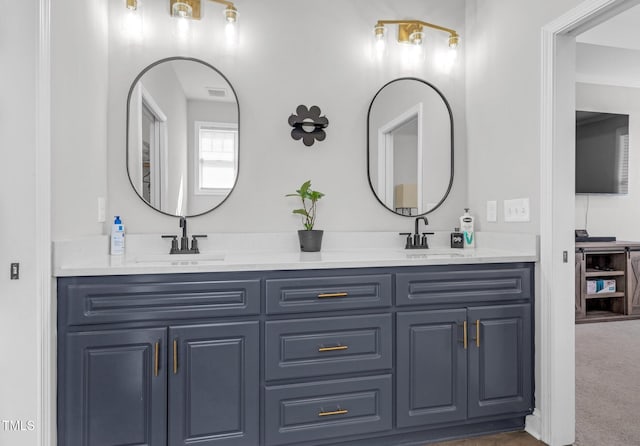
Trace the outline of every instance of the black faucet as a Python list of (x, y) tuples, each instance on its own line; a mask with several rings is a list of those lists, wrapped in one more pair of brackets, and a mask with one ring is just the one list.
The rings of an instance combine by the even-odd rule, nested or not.
[[(420, 220), (424, 221), (425, 226), (429, 224), (427, 218), (423, 216), (415, 218), (415, 230), (413, 236), (413, 241), (415, 246), (422, 245), (421, 240), (419, 232), (419, 224)], [(424, 240), (426, 243), (426, 236), (424, 236)], [(428, 248), (428, 244), (426, 247)]]
[(181, 216), (179, 221), (179, 225), (182, 230), (182, 236), (180, 240), (180, 250), (182, 251), (189, 250), (189, 242), (187, 234), (187, 221), (185, 217)]
[(172, 238), (170, 254), (199, 254), (197, 238), (206, 238), (208, 235), (193, 235), (192, 237), (191, 248), (189, 248), (189, 241), (187, 229), (187, 217), (181, 216), (179, 221), (179, 225), (182, 230), (182, 234), (179, 247), (178, 246), (177, 235), (162, 235), (162, 238)]
[(429, 249), (428, 243), (427, 236), (435, 234), (432, 232), (424, 232), (420, 236), (419, 227), (419, 222), (422, 220), (428, 226), (428, 219), (424, 216), (420, 216), (415, 219), (415, 231), (413, 234), (409, 233), (400, 233), (400, 235), (404, 235), (407, 237), (406, 240), (405, 249)]

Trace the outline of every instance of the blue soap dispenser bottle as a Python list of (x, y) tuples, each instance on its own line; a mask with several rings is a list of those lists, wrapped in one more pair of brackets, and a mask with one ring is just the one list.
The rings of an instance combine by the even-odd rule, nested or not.
[(125, 233), (124, 226), (121, 221), (120, 216), (115, 216), (114, 222), (112, 226), (111, 233), (110, 242), (110, 254), (115, 256), (119, 255), (123, 255), (125, 251)]

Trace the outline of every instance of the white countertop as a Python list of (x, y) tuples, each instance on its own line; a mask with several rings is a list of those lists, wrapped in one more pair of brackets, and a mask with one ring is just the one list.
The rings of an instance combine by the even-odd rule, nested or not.
[(452, 249), (447, 247), (449, 233), (437, 232), (430, 242), (431, 249), (404, 250), (404, 238), (395, 233), (367, 232), (357, 233), (335, 232), (325, 232), (322, 252), (306, 253), (299, 251), (296, 233), (244, 233), (210, 234), (208, 238), (200, 241), (201, 255), (168, 255), (169, 243), (158, 235), (142, 235), (128, 234), (125, 256), (108, 256), (108, 236), (102, 236), (54, 242), (54, 276), (79, 276), (205, 272), (347, 268), (519, 262), (534, 262), (538, 260), (537, 236), (529, 234), (476, 233), (477, 246), (472, 249)]

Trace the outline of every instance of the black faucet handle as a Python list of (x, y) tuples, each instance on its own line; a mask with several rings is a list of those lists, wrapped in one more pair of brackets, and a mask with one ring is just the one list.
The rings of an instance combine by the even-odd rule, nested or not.
[(177, 235), (163, 235), (160, 237), (165, 238), (171, 238), (171, 247), (170, 254), (173, 254), (179, 251), (178, 246)]
[(399, 235), (401, 235), (406, 236), (406, 240), (405, 249), (408, 249), (413, 246), (412, 233), (407, 232), (399, 233)]
[(192, 235), (191, 250), (194, 253), (198, 254), (199, 253), (198, 240), (196, 239), (201, 238), (207, 238), (207, 235)]
[(427, 236), (430, 235), (434, 235), (434, 232), (423, 232), (422, 234), (421, 245), (422, 247), (426, 248), (430, 247), (428, 245), (428, 240)]

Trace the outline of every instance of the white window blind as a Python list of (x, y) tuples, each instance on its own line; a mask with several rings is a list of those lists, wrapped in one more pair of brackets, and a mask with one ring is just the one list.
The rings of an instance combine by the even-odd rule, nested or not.
[(198, 188), (201, 193), (227, 192), (232, 188), (235, 182), (237, 166), (237, 126), (232, 126), (213, 123), (198, 123)]
[(618, 175), (618, 189), (619, 193), (626, 194), (628, 193), (628, 181), (629, 147), (629, 134), (620, 134), (618, 131), (618, 142), (620, 150), (617, 151), (618, 155), (617, 165)]

